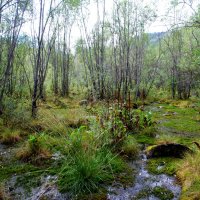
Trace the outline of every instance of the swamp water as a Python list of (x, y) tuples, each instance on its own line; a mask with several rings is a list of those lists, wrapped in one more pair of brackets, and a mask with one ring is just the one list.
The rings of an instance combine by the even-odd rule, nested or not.
[[(107, 199), (112, 200), (157, 200), (161, 199), (152, 194), (153, 189), (157, 187), (161, 187), (169, 190), (173, 194), (173, 198), (166, 198), (164, 193), (162, 200), (178, 200), (180, 196), (181, 191), (181, 187), (176, 183), (176, 178), (172, 176), (164, 175), (166, 174), (156, 175), (150, 174), (146, 168), (147, 163), (147, 159), (145, 153), (141, 152), (138, 159), (130, 163), (131, 167), (135, 170), (134, 175), (135, 173), (135, 179), (132, 185), (126, 188), (118, 184), (114, 184), (106, 189), (108, 189)], [(10, 181), (8, 181), (7, 185), (12, 198), (18, 200), (24, 199), (31, 200), (36, 200), (44, 198), (54, 200), (70, 200), (69, 196), (65, 194), (61, 194), (58, 190), (55, 183), (57, 178), (51, 176), (43, 177), (41, 183), (42, 183), (39, 187), (32, 189), (29, 194), (26, 194), (24, 188), (20, 187), (16, 187), (15, 184), (17, 181), (17, 176), (13, 176)], [(10, 149), (6, 148), (4, 145), (0, 145), (1, 155), (4, 159), (10, 156)], [(161, 168), (163, 166), (158, 166)]]
[[(110, 200), (139, 200), (137, 199), (144, 200), (157, 200), (161, 199), (166, 200), (178, 200), (180, 196), (181, 191), (181, 187), (176, 182), (176, 178), (172, 176), (169, 176), (164, 174), (158, 175), (150, 174), (146, 168), (147, 163), (147, 159), (145, 154), (144, 153), (140, 153), (139, 157), (136, 161), (132, 161), (132, 163), (130, 163), (131, 167), (136, 170), (135, 181), (134, 181), (132, 186), (125, 188), (119, 185), (114, 185), (108, 188), (109, 194), (108, 192), (107, 198)], [(155, 188), (164, 188), (171, 193), (171, 197), (172, 198), (168, 197), (163, 191), (162, 198), (159, 198), (154, 195), (155, 193)], [(163, 166), (159, 166), (160, 168)], [(160, 194), (162, 193), (161, 191)]]

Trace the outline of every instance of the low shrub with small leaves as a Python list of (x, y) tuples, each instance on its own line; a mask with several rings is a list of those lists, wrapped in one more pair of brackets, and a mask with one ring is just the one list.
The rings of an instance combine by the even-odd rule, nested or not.
[(115, 129), (119, 128), (125, 132), (128, 131), (137, 131), (153, 125), (152, 114), (152, 112), (146, 112), (139, 109), (137, 110), (133, 109), (129, 109), (125, 107), (121, 106), (123, 107), (113, 105), (113, 107), (110, 107), (109, 111), (107, 114), (107, 119), (105, 120), (108, 120), (112, 122), (112, 128), (115, 132)]

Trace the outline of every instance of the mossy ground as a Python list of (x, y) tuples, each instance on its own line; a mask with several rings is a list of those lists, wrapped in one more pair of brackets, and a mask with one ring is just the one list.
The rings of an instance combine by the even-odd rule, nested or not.
[(185, 101), (180, 101), (176, 102), (172, 101), (171, 103), (167, 104), (162, 104), (164, 103), (159, 104), (155, 104), (157, 108), (155, 112), (154, 113), (154, 119), (159, 123), (161, 119), (161, 123), (157, 126), (168, 128), (173, 134), (177, 134), (181, 133), (182, 135), (181, 134), (182, 137), (187, 136), (189, 137), (194, 135), (198, 137), (200, 137), (200, 129), (199, 110), (200, 108), (198, 103), (194, 103), (193, 101), (187, 101), (186, 100), (188, 106), (183, 107), (181, 106)]
[(153, 188), (148, 188), (140, 191), (137, 195), (137, 196), (133, 198), (133, 200), (148, 199), (149, 199), (150, 195), (152, 197), (156, 197), (160, 199), (161, 200), (172, 200), (174, 197), (173, 193), (169, 190), (163, 187), (157, 186)]
[[(150, 159), (147, 166), (150, 172), (157, 174), (164, 173), (171, 175), (176, 174), (183, 188), (181, 196), (181, 199), (186, 200), (186, 199), (191, 200), (198, 199), (200, 198), (199, 175), (200, 177), (199, 170), (200, 162), (198, 158), (199, 152), (197, 146), (192, 142), (200, 142), (200, 105), (198, 100), (194, 99), (188, 101), (174, 100), (164, 100), (160, 102), (155, 103), (148, 107), (149, 110), (152, 110), (153, 114), (153, 118), (156, 123), (157, 134), (152, 143), (152, 139), (151, 139), (145, 143), (154, 144), (177, 143), (183, 144), (191, 148), (194, 152), (194, 154), (186, 156), (181, 160), (172, 158), (162, 158)], [(192, 175), (195, 171), (196, 175)], [(146, 139), (146, 135), (144, 138)]]
[(177, 164), (181, 161), (175, 158), (165, 157), (167, 158), (159, 158), (149, 159), (147, 165), (147, 167), (149, 171), (150, 172), (154, 174), (162, 174), (175, 175), (177, 168)]

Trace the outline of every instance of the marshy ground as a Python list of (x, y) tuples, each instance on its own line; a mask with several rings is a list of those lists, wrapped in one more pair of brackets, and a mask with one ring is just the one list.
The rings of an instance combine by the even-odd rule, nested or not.
[[(48, 99), (46, 103), (41, 103), (38, 110), (38, 119), (32, 120), (28, 111), (28, 105), (25, 101), (15, 107), (15, 102), (10, 101), (11, 107), (0, 120), (0, 168), (0, 199), (92, 199), (112, 199), (107, 193), (108, 188), (114, 185), (117, 185), (122, 188), (134, 188), (138, 181), (138, 171), (137, 166), (129, 165), (130, 162), (136, 163), (139, 161), (143, 162), (141, 156), (141, 147), (160, 144), (177, 143), (185, 145), (195, 153), (186, 155), (182, 159), (169, 157), (162, 158), (153, 158), (145, 160), (145, 164), (142, 164), (142, 170), (150, 176), (160, 179), (149, 183), (154, 186), (151, 192), (141, 188), (137, 193), (133, 195), (135, 199), (146, 199), (151, 197), (153, 199), (180, 199), (185, 200), (200, 199), (200, 152), (194, 142), (200, 143), (200, 103), (195, 99), (188, 101), (181, 101), (161, 100), (151, 103), (145, 102), (145, 106), (140, 107), (141, 102), (138, 102), (139, 108), (129, 110), (135, 118), (131, 122), (136, 128), (126, 122), (130, 119), (123, 120), (115, 104), (103, 102), (85, 105), (80, 105), (81, 100), (76, 97), (65, 99)], [(162, 184), (156, 186), (156, 182), (163, 181), (161, 176), (169, 176), (172, 182), (176, 181), (182, 187), (180, 196), (179, 197), (180, 190), (178, 185), (174, 185), (174, 192), (172, 188), (162, 187)]]

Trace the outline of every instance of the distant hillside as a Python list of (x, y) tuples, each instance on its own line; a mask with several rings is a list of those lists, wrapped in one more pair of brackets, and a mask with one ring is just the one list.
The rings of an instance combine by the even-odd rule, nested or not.
[(166, 34), (166, 32), (156, 32), (154, 33), (148, 33), (148, 34), (150, 41), (151, 44), (155, 44), (160, 40), (158, 39), (162, 39)]

